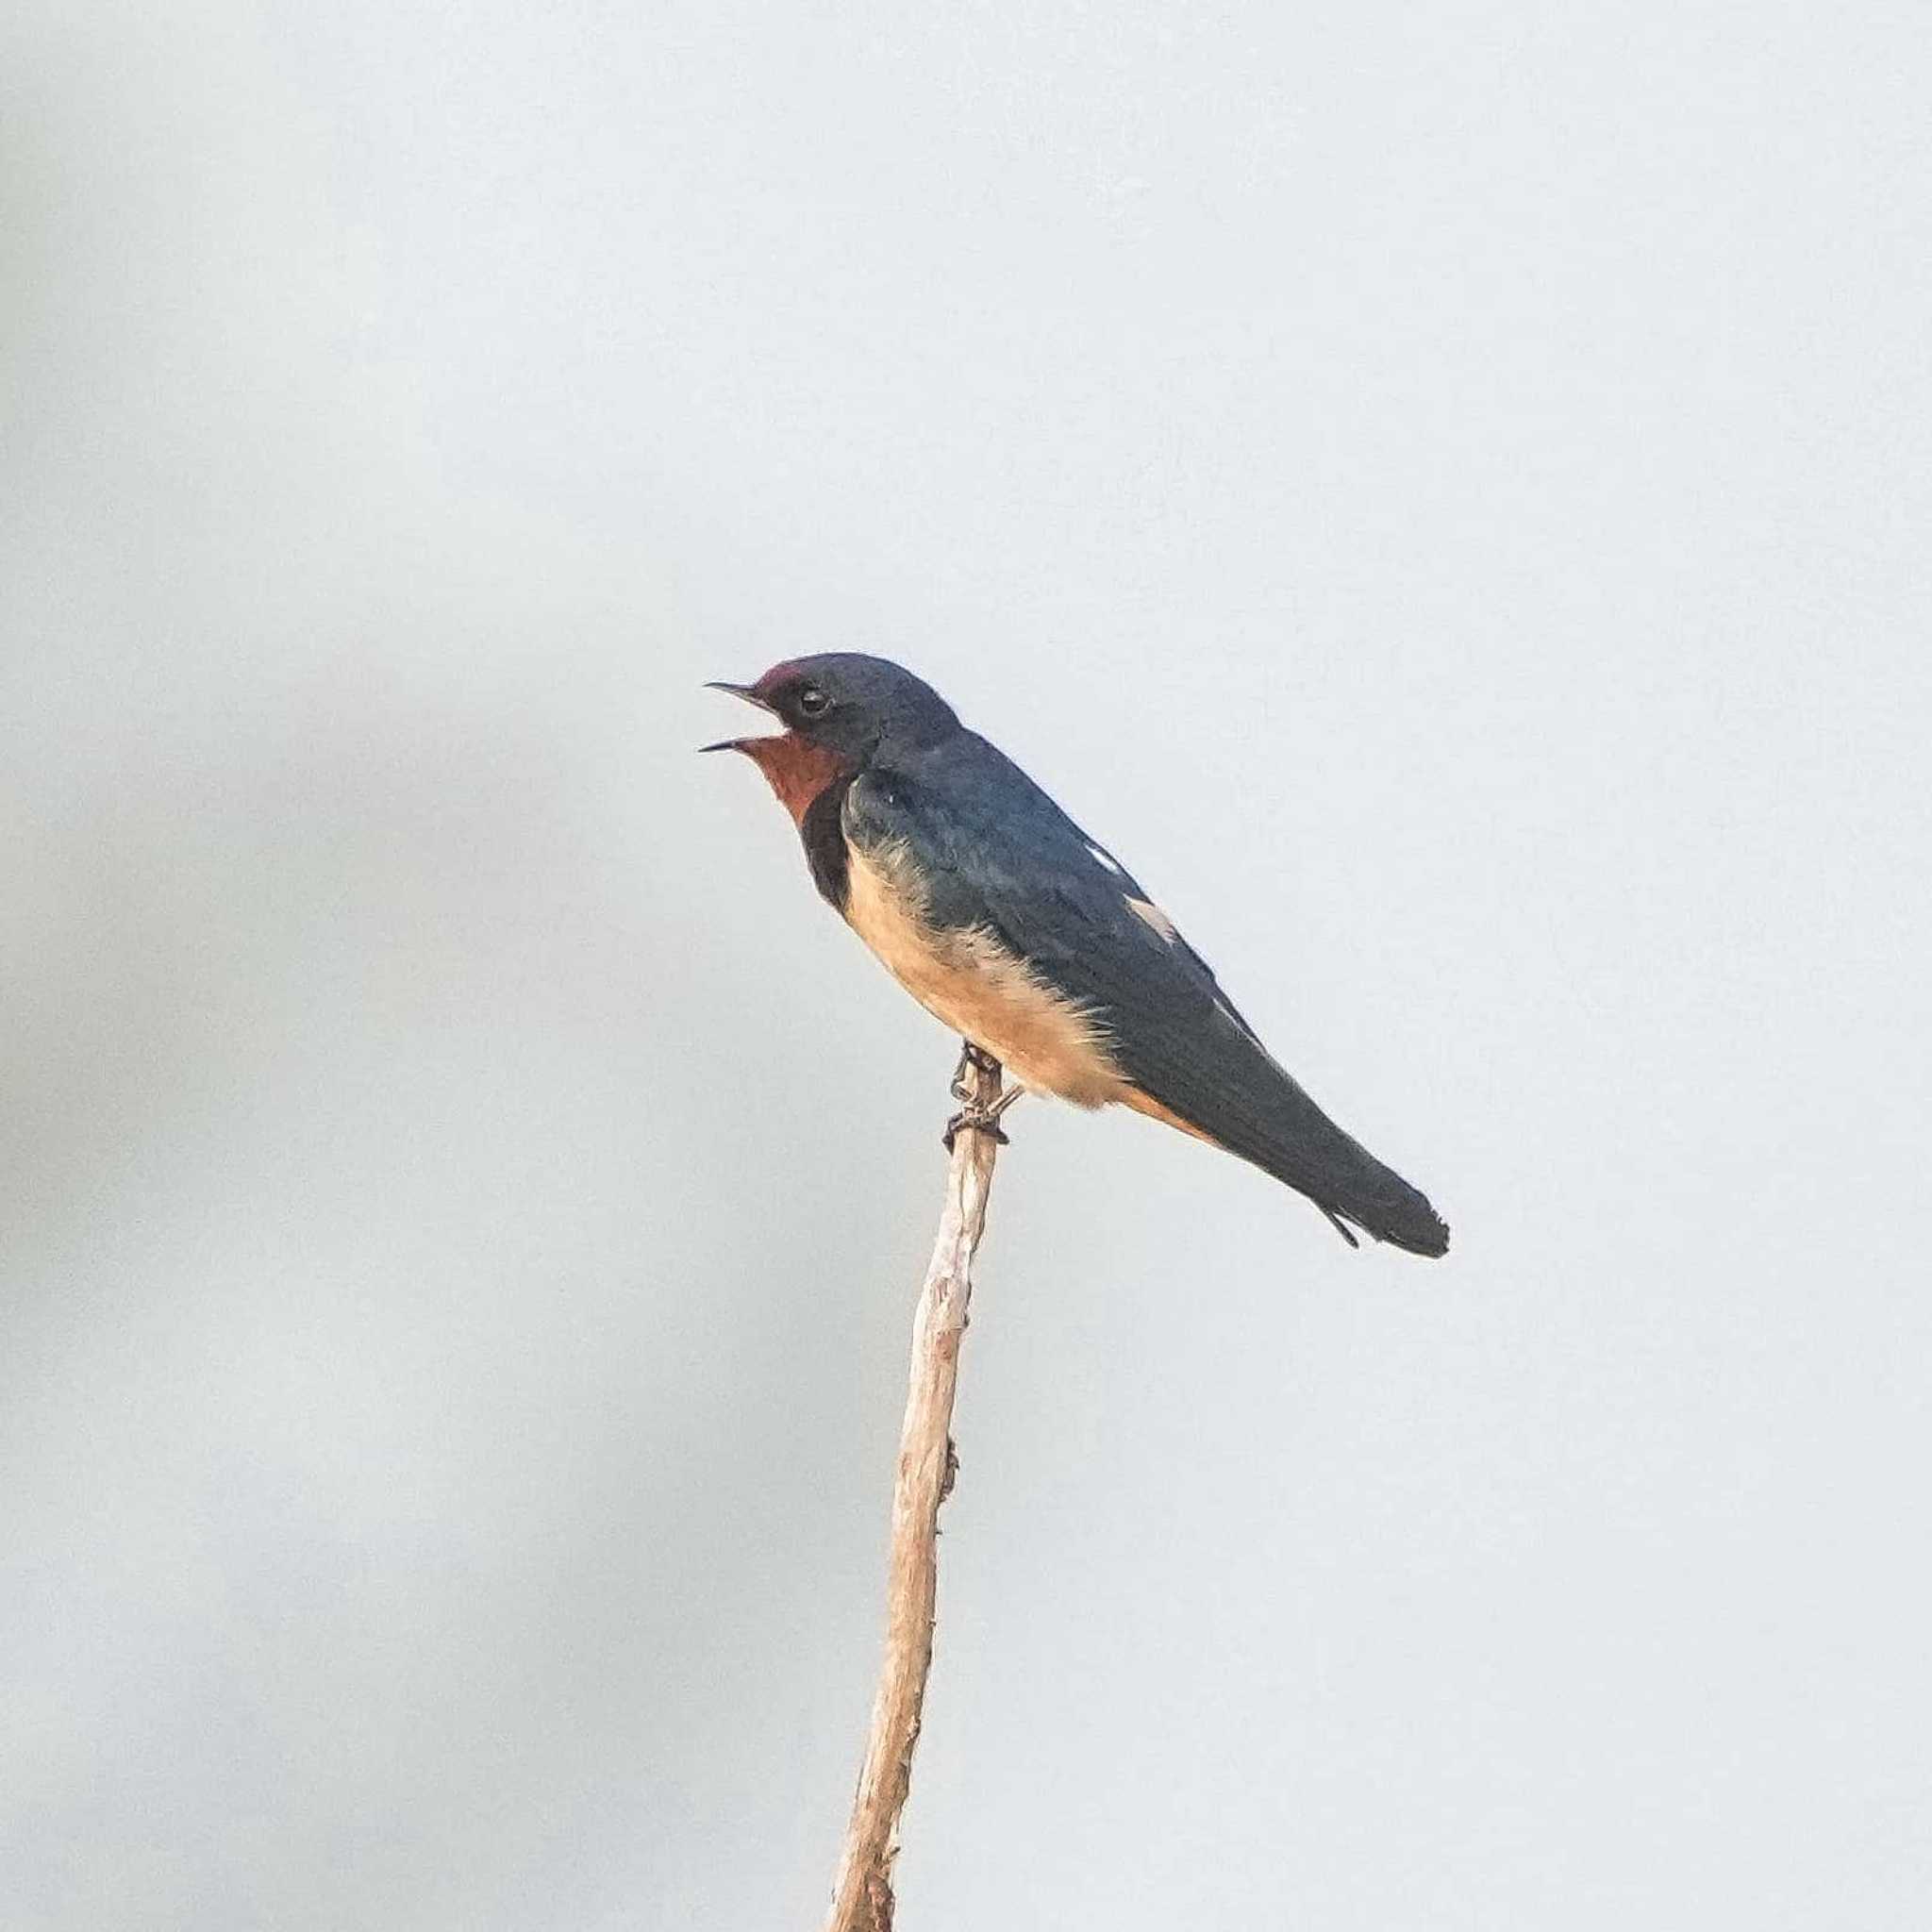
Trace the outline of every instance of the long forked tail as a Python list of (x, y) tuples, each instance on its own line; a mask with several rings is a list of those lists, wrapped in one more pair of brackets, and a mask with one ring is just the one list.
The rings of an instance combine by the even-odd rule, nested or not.
[(1296, 1089), (1320, 1128), (1309, 1132), (1309, 1123), (1243, 1146), (1228, 1141), (1228, 1149), (1310, 1197), (1350, 1246), (1357, 1246), (1350, 1223), (1374, 1239), (1424, 1257), (1441, 1257), (1449, 1250), (1449, 1230), (1425, 1195), (1332, 1123)]
[(1359, 1157), (1366, 1177), (1349, 1191), (1338, 1191), (1333, 1198), (1310, 1196), (1350, 1246), (1358, 1246), (1349, 1223), (1380, 1241), (1424, 1257), (1438, 1258), (1448, 1253), (1450, 1230), (1424, 1193), (1350, 1140), (1349, 1143)]
[(1278, 1063), (1257, 1047), (1242, 1042), (1248, 1050), (1201, 1057), (1177, 1079), (1170, 1062), (1158, 1093), (1142, 1085), (1128, 1096), (1129, 1104), (1231, 1152), (1310, 1198), (1351, 1246), (1358, 1246), (1350, 1224), (1375, 1239), (1424, 1257), (1440, 1257), (1449, 1247), (1449, 1229), (1425, 1196), (1337, 1125)]

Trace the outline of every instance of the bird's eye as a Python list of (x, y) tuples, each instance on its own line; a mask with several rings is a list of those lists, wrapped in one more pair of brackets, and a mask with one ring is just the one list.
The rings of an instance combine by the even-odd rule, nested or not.
[(830, 701), (825, 692), (816, 686), (808, 685), (800, 690), (795, 700), (798, 710), (804, 717), (816, 719), (823, 716), (829, 708)]

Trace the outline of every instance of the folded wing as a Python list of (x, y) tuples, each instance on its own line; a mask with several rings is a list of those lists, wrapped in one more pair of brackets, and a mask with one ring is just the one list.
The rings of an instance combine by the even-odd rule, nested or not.
[(988, 931), (1094, 1016), (1128, 1080), (1153, 1107), (1308, 1196), (1351, 1241), (1345, 1223), (1418, 1255), (1445, 1253), (1449, 1233), (1424, 1195), (1337, 1125), (1267, 1051), (1219, 986), (1213, 974), (1123, 865), (1083, 833), (1024, 773), (986, 741), (968, 733), (917, 772), (868, 774), (847, 798), (847, 830), (856, 841), (899, 842), (914, 850), (930, 894), (929, 915), (938, 926)]

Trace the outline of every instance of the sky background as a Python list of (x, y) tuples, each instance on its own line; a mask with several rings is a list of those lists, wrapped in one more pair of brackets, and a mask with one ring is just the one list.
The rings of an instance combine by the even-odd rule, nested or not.
[(1147, 1122), (1024, 1104), (999, 1175), (963, 1376), (935, 1679), (899, 1871), (906, 1932), (1244, 1925), (1341, 1932), (1918, 1929), (1932, 1901), (1927, 1163), (1932, 1142), (1932, 49), (1919, 8), (1873, 5), (836, 6), (14, 3), (0, 28), (0, 1921), (8, 1932), (567, 1932), (815, 1925), (828, 1890), (876, 1663), (888, 1496), (912, 1299), (939, 1206), (952, 1042), (828, 916), (755, 772), (691, 753), (741, 720), (701, 685), (812, 648), (882, 650), (924, 674), (1143, 876), (1305, 1083), (1447, 1213), (1449, 1260), (1347, 1251), (1297, 1196)]

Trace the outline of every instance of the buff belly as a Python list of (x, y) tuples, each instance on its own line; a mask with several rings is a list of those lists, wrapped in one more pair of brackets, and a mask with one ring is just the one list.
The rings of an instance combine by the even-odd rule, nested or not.
[(940, 930), (933, 927), (903, 856), (891, 850), (866, 852), (848, 842), (849, 871), (844, 918), (905, 989), (948, 1027), (998, 1058), (1023, 1086), (1091, 1108), (1132, 1097), (1096, 1024), (1076, 1004), (1054, 990), (993, 935), (983, 930)]

